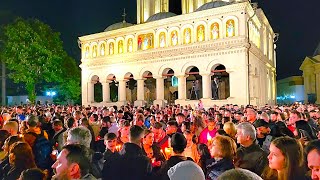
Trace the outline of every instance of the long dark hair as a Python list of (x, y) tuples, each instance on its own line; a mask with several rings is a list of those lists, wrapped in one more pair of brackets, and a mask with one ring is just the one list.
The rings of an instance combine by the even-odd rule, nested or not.
[(12, 162), (14, 167), (25, 169), (35, 168), (36, 166), (32, 149), (28, 143), (22, 142), (17, 142), (13, 144), (12, 145), (10, 149), (10, 154), (13, 154), (14, 156), (13, 162)]

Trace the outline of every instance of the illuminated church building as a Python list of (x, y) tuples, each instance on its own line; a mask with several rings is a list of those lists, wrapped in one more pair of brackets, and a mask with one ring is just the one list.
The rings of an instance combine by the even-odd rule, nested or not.
[[(103, 32), (79, 37), (79, 43), (81, 48), (82, 90), (82, 104), (98, 106), (123, 105), (129, 102), (138, 106), (146, 104), (158, 104), (162, 106), (168, 103), (178, 103), (182, 105), (196, 104), (200, 98), (206, 108), (214, 104), (221, 105), (230, 103), (241, 105), (251, 104), (256, 105), (275, 104), (276, 94), (275, 80), (276, 72), (276, 61), (274, 39), (275, 35), (264, 12), (253, 4), (246, 0), (213, 1), (209, 0), (137, 0), (137, 24), (133, 24), (123, 21), (109, 26)], [(218, 84), (217, 91), (214, 90), (213, 83)], [(217, 98), (212, 97), (217, 92)], [(217, 83), (213, 80), (217, 77)]]

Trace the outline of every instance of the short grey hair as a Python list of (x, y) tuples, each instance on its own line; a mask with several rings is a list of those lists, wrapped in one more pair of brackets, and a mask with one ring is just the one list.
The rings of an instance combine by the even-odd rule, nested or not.
[(218, 179), (219, 180), (264, 180), (261, 177), (254, 173), (248, 170), (239, 168), (235, 168), (237, 169), (233, 169), (226, 171), (219, 176)]
[(254, 140), (252, 141), (256, 140), (256, 130), (255, 128), (251, 123), (247, 122), (242, 122), (244, 123), (239, 123), (241, 124), (237, 125), (237, 130), (240, 129), (244, 130), (242, 132), (244, 136), (250, 136), (251, 140)]
[(89, 148), (90, 148), (90, 144), (92, 139), (92, 136), (89, 129), (85, 127), (82, 127), (78, 126), (80, 127), (75, 127), (70, 129), (68, 132), (68, 143), (71, 144), (78, 144), (83, 145)]

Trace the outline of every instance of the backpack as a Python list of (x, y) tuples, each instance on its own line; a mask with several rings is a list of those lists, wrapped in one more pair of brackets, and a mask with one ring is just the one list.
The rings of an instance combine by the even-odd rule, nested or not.
[(30, 134), (36, 137), (32, 148), (35, 159), (35, 162), (38, 168), (43, 169), (50, 169), (53, 163), (53, 161), (50, 155), (51, 155), (52, 151), (53, 150), (52, 145), (49, 140), (44, 137), (44, 133), (42, 130), (40, 135), (39, 133), (39, 135), (33, 132), (29, 132), (26, 134)]

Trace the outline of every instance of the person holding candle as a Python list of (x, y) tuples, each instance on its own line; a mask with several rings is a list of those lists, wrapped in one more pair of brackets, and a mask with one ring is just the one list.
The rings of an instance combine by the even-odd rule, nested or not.
[(217, 129), (216, 128), (216, 124), (214, 120), (215, 119), (209, 118), (207, 125), (207, 127), (200, 133), (199, 138), (199, 143), (206, 144), (209, 146), (211, 145), (212, 139), (213, 138), (216, 136)]
[(159, 179), (164, 180), (169, 180), (168, 174), (167, 173), (170, 168), (174, 166), (180, 162), (190, 160), (188, 161), (193, 161), (192, 158), (184, 156), (184, 152), (187, 145), (187, 141), (183, 134), (179, 133), (176, 133), (172, 135), (171, 141), (172, 153), (170, 158), (162, 165), (160, 170), (158, 172)]
[(164, 154), (162, 153), (160, 148), (157, 146), (153, 144), (154, 139), (154, 135), (152, 131), (147, 129), (145, 129), (144, 132), (144, 137), (142, 143), (142, 149), (144, 153), (151, 161), (152, 162), (153, 172), (155, 172), (160, 169), (161, 165), (165, 160)]
[(107, 161), (111, 158), (115, 158), (114, 157), (119, 155), (118, 152), (119, 152), (119, 148), (117, 148), (117, 138), (116, 134), (112, 133), (107, 133), (104, 137), (104, 141), (106, 148), (105, 152), (104, 153), (104, 160)]
[(193, 141), (193, 135), (189, 130), (185, 130), (187, 131), (183, 131), (185, 132), (183, 133), (187, 141), (187, 145), (185, 149), (185, 152), (184, 153), (186, 157), (190, 157), (191, 158), (197, 163), (199, 159), (198, 151), (197, 150), (197, 146)]
[(154, 144), (157, 145), (164, 153), (165, 147), (166, 149), (169, 145), (169, 137), (164, 130), (162, 124), (160, 122), (156, 122), (154, 126), (151, 129), (154, 135)]
[(219, 175), (228, 170), (234, 168), (233, 160), (235, 156), (237, 147), (236, 144), (233, 139), (227, 136), (223, 136), (217, 135), (219, 136), (214, 137), (212, 143), (211, 152), (210, 150), (212, 158), (210, 163), (206, 166), (207, 170), (207, 176), (206, 176), (208, 180), (213, 180), (217, 179)]

